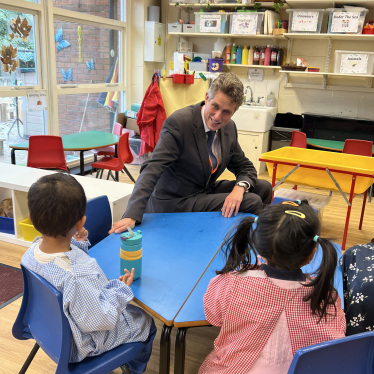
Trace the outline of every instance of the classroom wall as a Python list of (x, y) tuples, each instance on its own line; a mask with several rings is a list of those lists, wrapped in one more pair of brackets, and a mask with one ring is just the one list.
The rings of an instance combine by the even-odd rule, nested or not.
[[(273, 74), (273, 70), (265, 70), (264, 79), (268, 81), (275, 80), (279, 81), (278, 112), (291, 112), (297, 114), (308, 112), (348, 117), (374, 118), (374, 93), (364, 92), (367, 80), (351, 79), (337, 79), (329, 80), (330, 85), (362, 85), (362, 91), (354, 92), (343, 90), (306, 88), (285, 88), (285, 75), (278, 73)], [(328, 40), (295, 40), (293, 46), (291, 60), (295, 62), (297, 57), (303, 57), (309, 62), (310, 66), (320, 67), (324, 72), (328, 44)], [(374, 52), (374, 44), (354, 41), (334, 41), (332, 46), (330, 67), (329, 72), (333, 72), (335, 50), (365, 51)], [(188, 41), (194, 42), (194, 52), (212, 51), (215, 38), (189, 38)], [(177, 7), (169, 6), (168, 0), (162, 0), (163, 7), (168, 7), (167, 22), (173, 23), (180, 18), (186, 21), (186, 12)], [(167, 68), (176, 48), (178, 38), (174, 36), (167, 36), (166, 60)], [(323, 78), (313, 79), (295, 79), (291, 77), (292, 83), (299, 83), (314, 84), (322, 86)], [(247, 79), (247, 68), (233, 68), (230, 70), (243, 80)], [(237, 44), (248, 44), (248, 39), (236, 39)], [(371, 10), (367, 16), (366, 20), (374, 18), (374, 10)], [(287, 49), (287, 41), (282, 41), (278, 44)], [(285, 11), (281, 11), (282, 18), (289, 18)], [(192, 20), (194, 19), (193, 10), (190, 14)], [(321, 32), (327, 32), (323, 28)], [(372, 82), (369, 87), (373, 87)], [(260, 43), (271, 42), (265, 41)]]
[[(148, 18), (148, 6), (160, 6), (160, 0), (137, 0), (132, 2), (131, 16), (132, 18), (131, 34), (132, 39), (131, 56), (131, 70), (132, 78), (131, 87), (132, 93), (131, 100), (133, 103), (138, 102), (142, 102), (144, 94), (150, 83), (155, 69), (162, 69), (163, 65), (162, 63), (147, 62), (144, 61), (144, 37), (145, 22)], [(127, 103), (128, 108), (131, 103)], [(161, 18), (162, 14), (163, 9), (161, 9)]]

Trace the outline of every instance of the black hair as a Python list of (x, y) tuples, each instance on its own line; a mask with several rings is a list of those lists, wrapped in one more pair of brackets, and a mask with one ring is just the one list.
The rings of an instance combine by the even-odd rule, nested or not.
[[(253, 229), (254, 217), (246, 217), (240, 223), (235, 233), (224, 243), (223, 250), (227, 259), (225, 266), (217, 274), (227, 273), (233, 271), (243, 272), (255, 268), (256, 264), (251, 264), (251, 252), (255, 258), (259, 255), (265, 258), (270, 266), (288, 270), (296, 270), (306, 264), (317, 244), (314, 240), (315, 236), (320, 234), (320, 224), (317, 214), (307, 201), (303, 200), (300, 205), (278, 204), (266, 206), (257, 220), (257, 227)], [(313, 314), (317, 314), (321, 318), (326, 317), (328, 305), (334, 305), (338, 295), (333, 286), (335, 269), (337, 264), (337, 252), (329, 240), (318, 237), (317, 241), (323, 252), (323, 259), (317, 271), (317, 275), (311, 282), (303, 285), (312, 288), (311, 293), (303, 301), (310, 301)], [(290, 214), (286, 214), (286, 211), (294, 211)]]
[(73, 177), (67, 174), (61, 173), (52, 174), (44, 176), (37, 180), (30, 188), (28, 194), (28, 206), (30, 215), (30, 219), (36, 229), (42, 234), (53, 237), (65, 236), (85, 214), (86, 210), (86, 198), (84, 190), (78, 181)]

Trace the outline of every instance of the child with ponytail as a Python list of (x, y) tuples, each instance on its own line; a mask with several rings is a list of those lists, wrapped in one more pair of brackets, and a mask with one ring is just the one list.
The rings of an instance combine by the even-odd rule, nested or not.
[[(346, 325), (340, 298), (333, 286), (334, 274), (337, 263), (337, 252), (329, 240), (319, 237), (320, 225), (316, 212), (308, 205), (307, 201), (297, 203), (291, 202), (267, 206), (258, 218), (246, 217), (240, 223), (234, 235), (229, 238), (224, 247), (227, 261), (223, 269), (217, 272), (218, 276), (211, 280), (204, 298), (204, 304), (206, 320), (213, 325), (221, 327), (221, 331), (214, 344), (214, 349), (206, 359), (200, 369), (199, 374), (213, 373), (256, 374), (286, 374), (296, 351), (300, 348), (345, 336)], [(323, 258), (315, 278), (303, 273), (301, 268), (313, 259), (318, 244), (322, 247)], [(265, 264), (259, 265), (250, 260), (258, 256), (265, 260)]]

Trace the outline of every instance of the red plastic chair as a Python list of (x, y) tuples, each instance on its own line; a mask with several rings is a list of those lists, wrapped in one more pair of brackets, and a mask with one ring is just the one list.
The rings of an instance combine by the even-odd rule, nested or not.
[[(292, 132), (292, 136), (291, 141), (289, 146), (291, 147), (306, 148), (307, 146), (307, 138), (305, 133), (298, 131), (297, 132), (296, 130)], [(296, 190), (297, 190), (297, 185), (294, 185), (293, 189)]]
[(298, 131), (293, 131), (291, 141), (289, 146), (294, 147), (302, 148), (306, 148), (307, 146), (307, 138), (305, 133)]
[[(344, 145), (342, 153), (345, 153), (355, 155), (363, 156), (372, 157), (373, 153), (373, 142), (364, 140), (352, 139), (346, 139)], [(359, 226), (359, 230), (361, 230), (364, 216), (365, 209), (368, 190), (366, 190), (364, 195), (361, 213), (360, 221)], [(371, 193), (372, 186), (370, 188), (370, 197)]]
[(102, 177), (104, 169), (109, 171), (107, 178), (108, 181), (110, 175), (113, 179), (113, 180), (118, 182), (114, 176), (113, 177), (112, 171), (118, 172), (124, 170), (131, 180), (135, 183), (135, 181), (125, 166), (125, 163), (131, 163), (133, 160), (133, 156), (130, 149), (129, 144), (129, 133), (125, 133), (120, 136), (118, 144), (118, 157), (105, 157), (98, 161), (91, 164), (92, 168), (102, 169), (101, 172), (97, 171), (96, 178), (98, 178), (100, 172), (100, 180)]
[(29, 137), (29, 147), (28, 152), (27, 167), (39, 168), (44, 169), (57, 169), (64, 170), (69, 172), (66, 163), (65, 154), (63, 148), (62, 138), (60, 136), (44, 135), (35, 135)]
[[(115, 147), (113, 146), (109, 146), (103, 148), (93, 149), (92, 152), (94, 155), (94, 162), (98, 161), (97, 160), (97, 156), (110, 156), (114, 157), (115, 155)], [(113, 134), (119, 136), (121, 136), (124, 130), (121, 124), (116, 122), (114, 125), (113, 130)]]

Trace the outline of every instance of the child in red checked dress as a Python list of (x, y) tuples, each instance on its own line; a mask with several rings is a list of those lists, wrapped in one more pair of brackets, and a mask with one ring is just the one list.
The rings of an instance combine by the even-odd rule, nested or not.
[[(305, 200), (299, 204), (292, 202), (267, 206), (258, 218), (247, 217), (242, 220), (236, 232), (228, 241), (225, 246), (227, 261), (223, 269), (217, 272), (218, 276), (211, 280), (204, 298), (206, 320), (213, 325), (221, 327), (220, 333), (214, 343), (214, 349), (206, 359), (200, 369), (199, 374), (286, 374), (296, 351), (300, 348), (345, 336), (346, 326), (340, 298), (333, 286), (334, 273), (337, 263), (336, 250), (328, 240), (319, 237), (320, 225), (317, 214)], [(301, 267), (307, 264), (313, 259), (318, 242), (324, 254), (317, 276), (311, 280), (310, 275), (302, 273)], [(251, 264), (251, 254), (261, 256), (267, 263), (259, 266)]]

